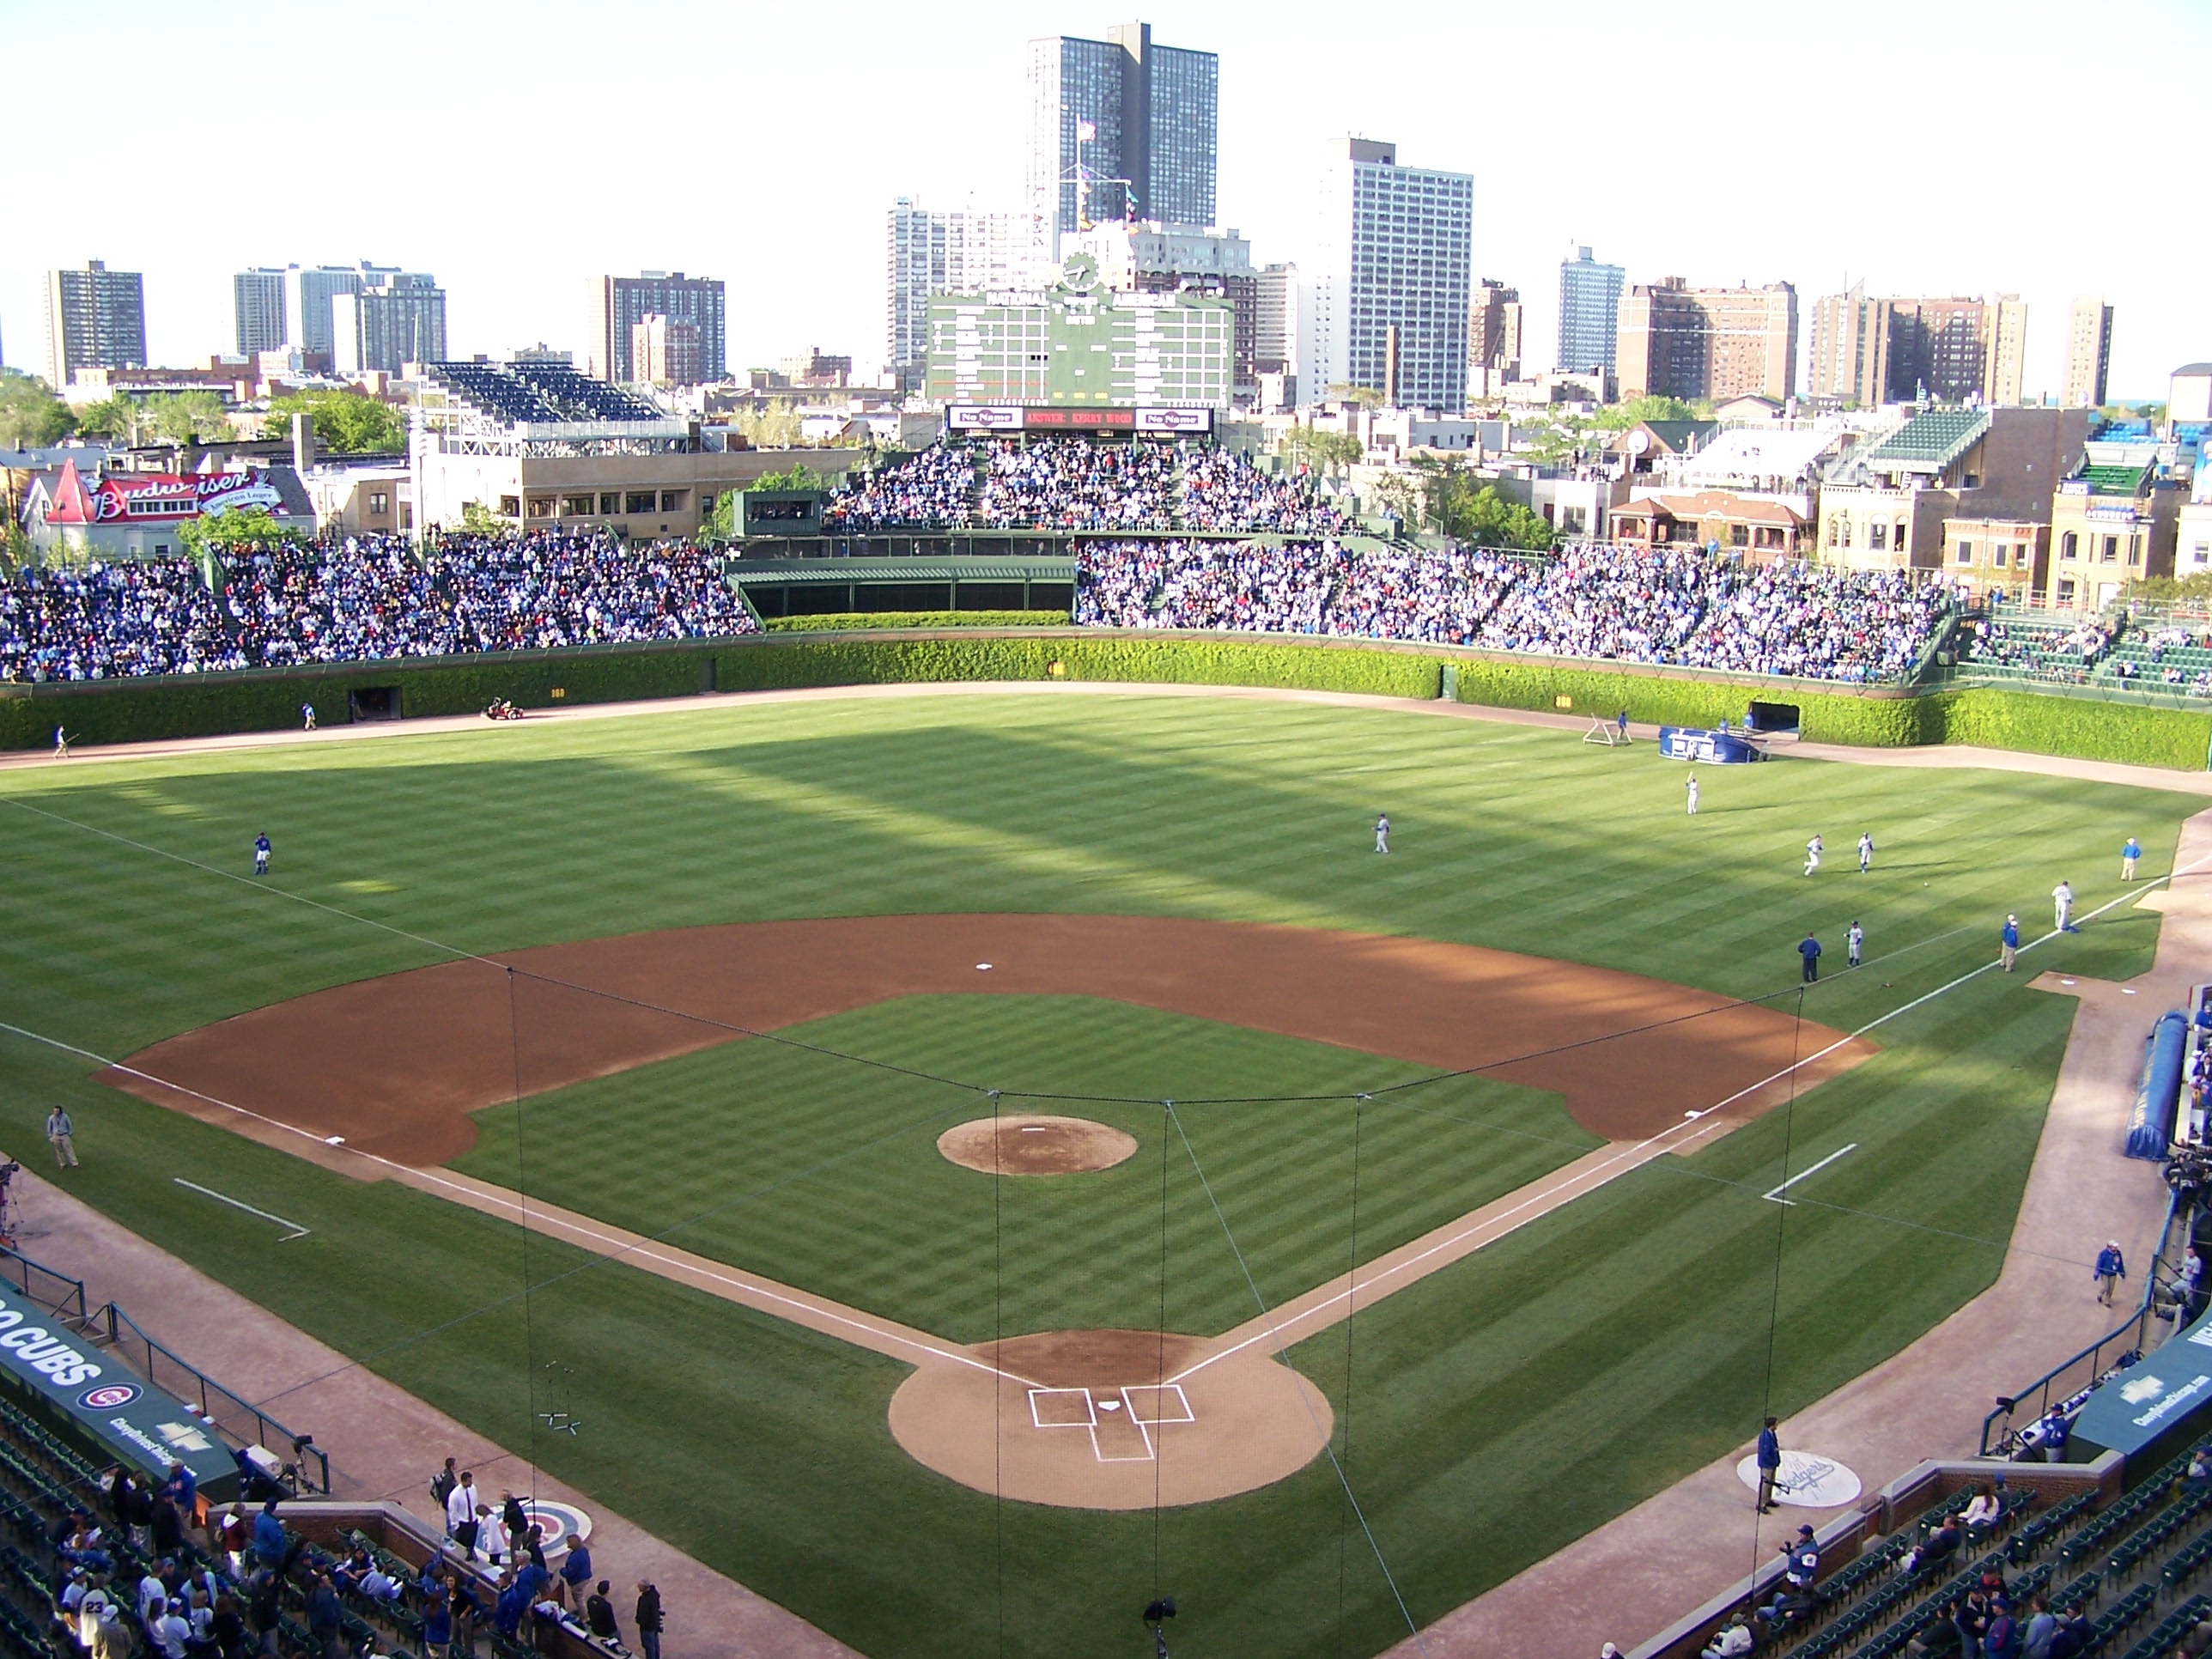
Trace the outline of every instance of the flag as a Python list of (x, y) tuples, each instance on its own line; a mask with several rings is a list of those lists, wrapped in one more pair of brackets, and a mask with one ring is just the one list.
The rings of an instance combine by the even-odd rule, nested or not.
[(1079, 120), (1077, 126), (1077, 135), (1079, 141), (1087, 143), (1095, 141), (1097, 136), (1097, 129), (1095, 124), (1087, 120)]

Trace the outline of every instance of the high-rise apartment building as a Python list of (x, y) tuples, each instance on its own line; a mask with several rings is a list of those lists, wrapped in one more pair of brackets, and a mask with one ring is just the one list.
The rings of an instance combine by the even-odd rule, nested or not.
[(1560, 266), (1556, 369), (1578, 374), (1599, 370), (1609, 375), (1616, 369), (1618, 313), (1625, 273), (1622, 267), (1595, 261), (1589, 246), (1575, 246)]
[(1302, 292), (1300, 269), (1295, 263), (1270, 264), (1259, 272), (1256, 283), (1255, 356), (1256, 371), (1264, 374), (1296, 374), (1303, 354), (1304, 305)]
[(1518, 289), (1485, 277), (1475, 283), (1470, 309), (1469, 356), (1472, 368), (1490, 370), (1505, 380), (1520, 378), (1522, 310)]
[(446, 295), (431, 274), (385, 270), (364, 265), (356, 291), (336, 293), (331, 297), (333, 366), (339, 374), (399, 373), (404, 364), (441, 362), (447, 360)]
[(1798, 339), (1796, 290), (1787, 283), (1757, 288), (1690, 289), (1681, 277), (1668, 277), (1656, 284), (1633, 286), (1622, 298), (1619, 310), (1616, 373), (1622, 400), (1649, 395), (1719, 402), (1749, 393), (1784, 403), (1794, 394)]
[(905, 390), (919, 386), (924, 375), (929, 341), (928, 301), (938, 295), (1040, 290), (1051, 277), (1044, 225), (1036, 214), (932, 210), (902, 197), (896, 201), (887, 217), (887, 359), (897, 384)]
[(1814, 307), (1813, 346), (1808, 390), (1813, 396), (1838, 398), (1865, 407), (1921, 400), (2011, 406), (2019, 403), (2026, 328), (2026, 305), (2015, 295), (1982, 297), (1869, 298), (1862, 283), (1844, 294), (1824, 296)]
[(234, 335), (237, 353), (249, 356), (260, 351), (281, 349), (287, 342), (284, 270), (279, 268), (258, 268), (234, 275)]
[(358, 295), (364, 273), (386, 270), (362, 263), (354, 266), (288, 266), (283, 277), (285, 313), (288, 327), (286, 343), (307, 353), (334, 353), (336, 339), (333, 302), (339, 295)]
[(1218, 60), (1214, 53), (1152, 45), (1149, 25), (1133, 22), (1112, 28), (1106, 41), (1058, 35), (1030, 41), (1029, 77), (1031, 112), (1027, 174), (1030, 206), (1045, 225), (1050, 258), (1059, 258), (1059, 237), (1111, 219), (1139, 219), (1204, 227), (1216, 223)]
[(653, 313), (641, 319), (631, 330), (630, 357), (636, 381), (664, 387), (684, 386), (700, 384), (700, 333), (696, 323)]
[(643, 271), (637, 278), (607, 276), (592, 278), (586, 330), (586, 374), (618, 384), (643, 380), (632, 360), (633, 330), (647, 316), (655, 315), (693, 324), (699, 334), (698, 384), (717, 383), (726, 377), (726, 287), (720, 279), (689, 278), (681, 271)]
[(1319, 216), (1314, 246), (1318, 354), (1309, 401), (1337, 384), (1374, 390), (1390, 405), (1455, 412), (1463, 408), (1467, 385), (1473, 203), (1472, 175), (1399, 166), (1394, 143), (1353, 138), (1329, 168), (1316, 198)]
[(2070, 313), (2066, 363), (2062, 401), (2065, 407), (2100, 407), (2107, 401), (2109, 359), (2113, 308), (2099, 295), (2085, 295), (2075, 298)]
[(48, 379), (56, 389), (65, 387), (79, 368), (143, 368), (147, 362), (143, 279), (141, 273), (108, 270), (102, 261), (90, 260), (83, 269), (48, 271), (46, 298)]

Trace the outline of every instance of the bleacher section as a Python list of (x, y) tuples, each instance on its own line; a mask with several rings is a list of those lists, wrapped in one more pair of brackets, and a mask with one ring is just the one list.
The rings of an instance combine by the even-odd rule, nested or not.
[(648, 402), (613, 385), (583, 374), (567, 365), (540, 362), (517, 362), (508, 371), (534, 391), (546, 402), (562, 412), (560, 419), (621, 422), (659, 420), (663, 413)]
[(448, 392), (503, 423), (651, 422), (665, 418), (655, 406), (616, 386), (560, 364), (526, 362), (501, 365), (470, 362), (442, 362), (425, 365), (428, 378)]
[(2032, 1615), (2031, 1598), (2041, 1595), (2055, 1614), (2079, 1620), (2073, 1654), (2167, 1659), (2200, 1621), (2212, 1620), (2212, 1596), (2195, 1589), (2212, 1570), (2212, 1480), (2191, 1482), (2185, 1453), (2100, 1510), (2088, 1491), (2046, 1505), (2016, 1487), (1993, 1523), (1966, 1530), (1955, 1549), (1930, 1557), (1929, 1542), (1948, 1516), (1961, 1514), (1979, 1483), (1954, 1488), (1922, 1512), (1917, 1522), (1875, 1542), (1858, 1557), (1822, 1575), (1811, 1598), (1785, 1603), (1777, 1618), (1759, 1620), (1758, 1654), (1782, 1659), (1898, 1659), (1909, 1652), (1955, 1656), (1961, 1644), (1942, 1627), (1979, 1594), (1981, 1609), (2002, 1593), (2022, 1631)]
[[(0, 1659), (76, 1659), (90, 1651), (155, 1651), (135, 1618), (141, 1579), (169, 1568), (165, 1581), (174, 1590), (210, 1574), (246, 1622), (234, 1659), (257, 1650), (262, 1631), (252, 1610), (252, 1589), (264, 1562), (250, 1546), (234, 1560), (218, 1553), (213, 1535), (189, 1516), (183, 1542), (160, 1561), (133, 1542), (128, 1528), (108, 1513), (99, 1470), (22, 1409), (0, 1399)], [(271, 1648), (279, 1659), (330, 1659), (322, 1632), (313, 1628), (308, 1598), (318, 1573), (329, 1573), (337, 1600), (337, 1624), (331, 1638), (350, 1656), (424, 1653), (433, 1623), (433, 1600), (447, 1576), (456, 1583), (451, 1651), (494, 1659), (531, 1659), (547, 1652), (569, 1659), (627, 1659), (624, 1648), (592, 1640), (578, 1619), (549, 1610), (524, 1608), (518, 1596), (501, 1610), (499, 1576), (478, 1562), (465, 1562), (420, 1524), (402, 1524), (390, 1507), (305, 1504), (279, 1511), (290, 1516), (276, 1576)], [(74, 1565), (84, 1568), (87, 1584), (103, 1586), (130, 1640), (91, 1646), (64, 1605)], [(393, 1581), (397, 1599), (380, 1599), (362, 1586), (371, 1566)], [(94, 1548), (74, 1548), (79, 1523), (100, 1528)]]

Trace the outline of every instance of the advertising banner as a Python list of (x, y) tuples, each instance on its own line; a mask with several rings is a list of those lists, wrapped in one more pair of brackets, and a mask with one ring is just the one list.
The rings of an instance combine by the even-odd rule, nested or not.
[(1212, 428), (1212, 410), (1209, 408), (1139, 408), (1135, 412), (1135, 429), (1144, 433), (1188, 434), (1209, 434)]
[(1000, 405), (982, 406), (969, 405), (951, 405), (947, 411), (949, 429), (955, 432), (1018, 431), (1022, 428), (1024, 411), (1019, 406)]
[(2067, 1458), (2071, 1462), (2089, 1461), (2105, 1449), (2132, 1455), (2180, 1431), (2189, 1438), (2202, 1431), (2199, 1414), (2212, 1400), (2212, 1316), (2199, 1320), (2131, 1367), (2116, 1373), (2094, 1389), (2075, 1419), (2068, 1441)]
[(59, 1329), (60, 1322), (9, 1289), (0, 1290), (0, 1379), (95, 1442), (104, 1456), (160, 1476), (173, 1461), (192, 1471), (200, 1492), (220, 1502), (235, 1496), (241, 1482), (236, 1461), (212, 1429), (177, 1401), (131, 1374), (86, 1340)]

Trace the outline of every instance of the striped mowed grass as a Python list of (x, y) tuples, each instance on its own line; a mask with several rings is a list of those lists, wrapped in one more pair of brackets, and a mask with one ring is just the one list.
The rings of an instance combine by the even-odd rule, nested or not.
[[(2064, 1041), (2071, 1006), (1990, 975), (1882, 1028), (1876, 1059), (1692, 1158), (1661, 1159), (1296, 1349), (1338, 1412), (1340, 1456), (1396, 1589), (1368, 1551), (1326, 1462), (1261, 1493), (1154, 1518), (998, 1506), (905, 1460), (883, 1422), (900, 1366), (421, 1196), (350, 1182), (89, 1083), (94, 1060), (8, 1033), (3, 1109), (19, 1154), (57, 1099), (77, 1118), (81, 1194), (150, 1238), (866, 1652), (1115, 1653), (1155, 1588), (1178, 1595), (1180, 1637), (1214, 1651), (1368, 1652), (1433, 1618), (1747, 1437), (1762, 1401), (1789, 1412), (1910, 1341), (1995, 1277)], [(993, 908), (1171, 914), (1416, 934), (1615, 966), (1734, 994), (1796, 996), (1796, 940), (1865, 925), (1869, 965), (1807, 994), (1807, 1017), (1849, 1030), (1986, 960), (2007, 909), (2034, 922), (2060, 875), (2093, 907), (2118, 894), (2116, 848), (2132, 832), (2161, 873), (2191, 799), (2056, 779), (1787, 763), (1703, 776), (1700, 816), (1683, 816), (1680, 769), (1556, 733), (1407, 714), (1201, 700), (1002, 697), (757, 706), (0, 774), (9, 878), (0, 889), (0, 1020), (109, 1056), (284, 996), (473, 951), (723, 920)], [(523, 1103), (519, 1141), (531, 1187), (773, 1271), (769, 1260), (950, 1335), (988, 1333), (982, 1319), (1147, 1324), (1140, 1233), (1159, 1246), (1158, 1109), (1098, 1105), (1140, 1139), (1139, 1156), (1065, 1198), (1039, 1187), (988, 1232), (967, 1172), (938, 1167), (915, 1118), (969, 1109), (735, 1046)], [(841, 1045), (988, 1085), (1160, 1097), (1361, 1089), (1399, 1074), (1389, 1061), (1104, 1006), (1035, 1007), (994, 998), (953, 1014), (917, 1000), (822, 1022)], [(1232, 1235), (1270, 1300), (1341, 1268), (1352, 1251), (1347, 1121), (1322, 1109), (1187, 1113), (1230, 1230), (1170, 1165), (1169, 1322), (1197, 1328), (1243, 1318)], [(1468, 1085), (1364, 1117), (1359, 1254), (1566, 1151), (1553, 1102)], [(2148, 966), (2157, 918), (2124, 908), (2029, 962), (2111, 978)], [(570, 1366), (583, 1435), (535, 1435), (532, 1390), (549, 1362)], [(1787, 1134), (1792, 1170), (1851, 1142), (1860, 1149), (1796, 1190), (1777, 1276), (1775, 1206)], [(179, 1175), (315, 1230), (295, 1243), (173, 1183)], [(1833, 849), (1820, 878), (1801, 876), (1802, 842), (1817, 829)], [(257, 890), (246, 849), (265, 830), (277, 854)], [(495, 1175), (505, 1133), (489, 1113), (477, 1154)], [(1863, 879), (1846, 850), (1865, 827), (1881, 850)], [(1395, 827), (1387, 860), (1368, 850), (1379, 811)]]

